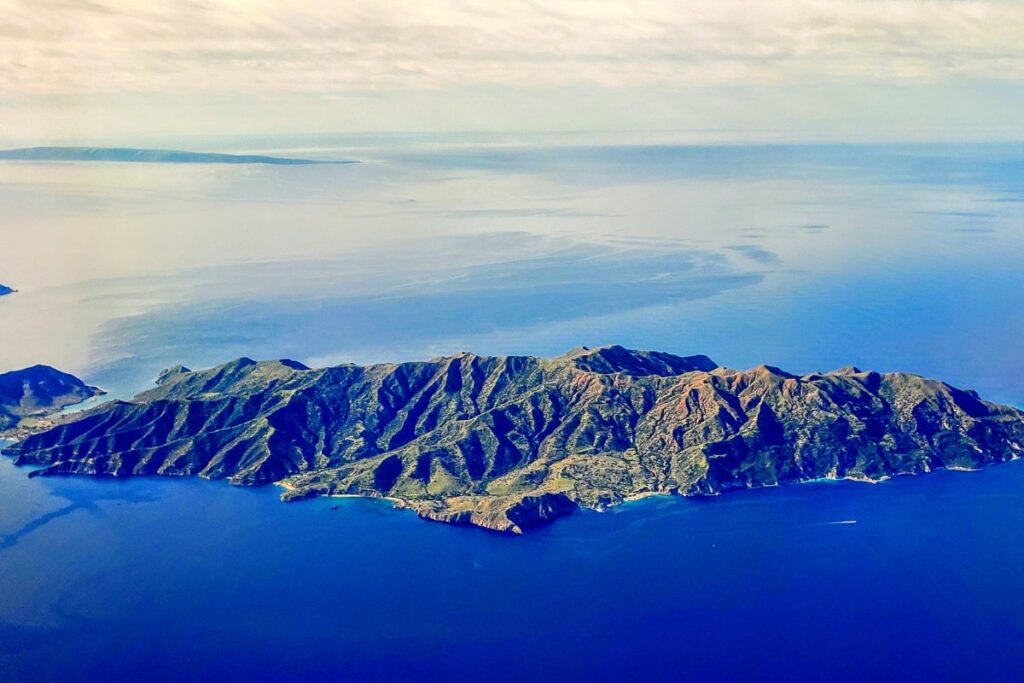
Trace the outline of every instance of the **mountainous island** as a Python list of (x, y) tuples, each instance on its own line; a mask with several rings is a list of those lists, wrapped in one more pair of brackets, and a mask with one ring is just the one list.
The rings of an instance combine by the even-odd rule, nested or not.
[(17, 428), (24, 420), (43, 417), (104, 393), (98, 388), (87, 385), (76, 377), (44, 365), (37, 365), (32, 367), (10, 372), (0, 373), (0, 432)]
[(72, 161), (136, 163), (213, 164), (255, 164), (288, 165), (332, 164), (359, 163), (353, 160), (333, 161), (246, 154), (230, 154), (154, 149), (90, 147), (31, 147), (15, 149), (0, 150), (0, 160), (65, 162)]
[(743, 371), (721, 368), (704, 355), (686, 357), (614, 347), (580, 348), (553, 359), (517, 356), (491, 357), (463, 354), (421, 362), (312, 369), (291, 360), (259, 362), (244, 358), (200, 372), (177, 366), (162, 373), (156, 387), (129, 401), (114, 401), (70, 417), (7, 448), (17, 463), (44, 466), (32, 474), (200, 476), (244, 485), (279, 484), (285, 500), (341, 495), (387, 497), (429, 519), (518, 534), (582, 507), (598, 509), (650, 494), (702, 495), (827, 478), (878, 481), (903, 473), (925, 473), (939, 468), (972, 469), (1024, 455), (1024, 412), (981, 400), (976, 393), (911, 374), (868, 372), (855, 368), (798, 376), (767, 365)]

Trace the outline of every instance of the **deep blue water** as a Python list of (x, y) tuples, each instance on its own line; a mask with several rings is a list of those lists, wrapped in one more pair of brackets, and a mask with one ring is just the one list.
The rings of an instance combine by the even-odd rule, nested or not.
[[(315, 365), (419, 359), (452, 352), (558, 354), (577, 345), (611, 344), (708, 356), (733, 368), (768, 363), (800, 373), (846, 366), (919, 372), (979, 391), (986, 398), (1024, 407), (1024, 148), (1020, 145), (576, 145), (384, 140), (379, 144), (310, 152), (325, 158), (361, 158), (367, 164), (281, 167), (110, 164), (0, 164), (0, 281), (19, 290), (0, 301), (0, 371), (49, 362), (123, 397), (144, 388), (169, 365), (207, 366), (237, 357), (294, 358)], [(1024, 680), (1024, 464), (900, 479), (877, 486), (837, 482), (731, 495), (712, 500), (649, 499), (602, 513), (582, 513), (521, 539), (427, 523), (380, 502), (319, 500), (285, 506), (272, 489), (253, 491), (203, 481), (32, 479), (5, 459), (0, 461), (0, 680), (480, 680)]]
[(1021, 680), (1024, 664), (1024, 463), (1016, 462), (973, 473), (938, 473), (870, 485), (844, 482), (811, 484), (697, 500), (653, 497), (602, 513), (581, 513), (521, 539), (430, 523), (380, 502), (335, 499), (282, 504), (272, 489), (248, 490), (203, 481), (33, 479), (6, 461), (0, 464), (0, 496), (6, 503), (0, 534), (0, 675), (2, 680), (350, 680), (737, 680), (904, 681)]

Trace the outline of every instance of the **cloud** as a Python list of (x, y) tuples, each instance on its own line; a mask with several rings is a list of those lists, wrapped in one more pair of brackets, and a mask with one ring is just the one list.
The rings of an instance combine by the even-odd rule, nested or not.
[(955, 78), (1018, 79), (1024, 76), (1024, 4), (997, 0), (776, 0), (770, 3), (741, 0), (640, 0), (621, 2), (505, 0), (487, 4), (456, 0), (427, 0), (403, 2), (298, 2), (283, 0), (0, 0), (4, 54), (0, 61), (0, 93), (48, 95), (150, 92), (270, 94), (509, 86), (516, 87), (765, 84), (854, 79), (887, 82)]

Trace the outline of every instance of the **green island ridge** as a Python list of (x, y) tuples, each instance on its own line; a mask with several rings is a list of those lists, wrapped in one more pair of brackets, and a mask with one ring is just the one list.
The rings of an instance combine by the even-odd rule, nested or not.
[(976, 393), (911, 374), (867, 372), (854, 368), (797, 376), (766, 365), (743, 371), (720, 368), (706, 356), (681, 356), (614, 347), (580, 348), (553, 359), (520, 356), (492, 357), (462, 354), (420, 362), (312, 369), (289, 360), (257, 362), (246, 358), (196, 372), (180, 366), (162, 372), (155, 387), (128, 401), (112, 401), (56, 421), (3, 450), (20, 464), (42, 466), (31, 475), (74, 474), (122, 477), (142, 475), (197, 476), (250, 486), (274, 483), (282, 487), (284, 501), (321, 496), (385, 497), (427, 519), (520, 534), (580, 508), (602, 509), (633, 498), (657, 494), (702, 495), (822, 479), (879, 480), (941, 469), (973, 469), (1024, 455), (1024, 411), (981, 400)]
[(19, 370), (0, 373), (0, 437), (5, 433), (16, 437), (20, 430), (37, 430), (51, 423), (39, 420), (65, 408), (103, 394), (102, 390), (86, 384), (74, 376), (44, 365), (38, 365)]

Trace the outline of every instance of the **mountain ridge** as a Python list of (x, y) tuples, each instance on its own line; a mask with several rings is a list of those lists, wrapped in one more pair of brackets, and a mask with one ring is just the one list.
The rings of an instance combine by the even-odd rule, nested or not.
[(115, 401), (73, 416), (4, 450), (19, 463), (44, 466), (33, 474), (200, 476), (244, 485), (279, 484), (285, 501), (325, 495), (387, 497), (429, 519), (519, 534), (582, 507), (598, 509), (650, 494), (704, 495), (826, 478), (877, 481), (900, 474), (928, 472), (938, 468), (969, 469), (1024, 456), (1024, 412), (984, 401), (976, 393), (907, 373), (879, 373), (848, 368), (799, 376), (765, 365), (742, 371), (722, 368), (705, 356), (683, 356), (613, 347), (578, 348), (558, 357), (452, 355), (427, 361), (313, 369), (294, 361), (255, 361), (244, 357), (200, 372), (178, 367), (162, 372), (160, 383), (128, 401)]

